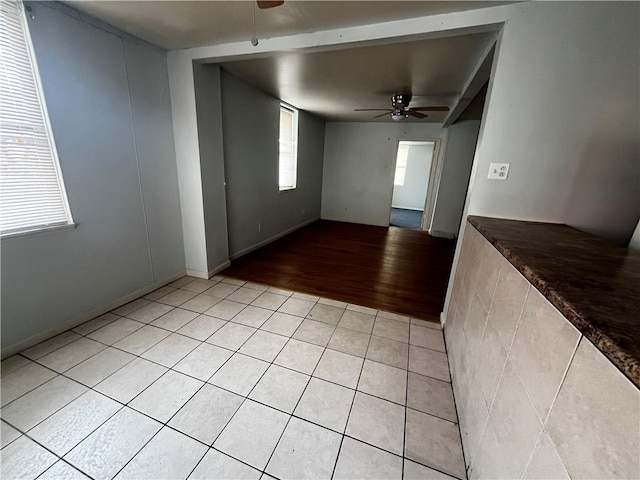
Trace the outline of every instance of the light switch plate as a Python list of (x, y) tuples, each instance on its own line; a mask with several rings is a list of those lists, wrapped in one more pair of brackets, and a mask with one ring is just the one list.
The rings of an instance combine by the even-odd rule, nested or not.
[(509, 169), (510, 163), (491, 163), (488, 176), (488, 179), (506, 180), (508, 176)]

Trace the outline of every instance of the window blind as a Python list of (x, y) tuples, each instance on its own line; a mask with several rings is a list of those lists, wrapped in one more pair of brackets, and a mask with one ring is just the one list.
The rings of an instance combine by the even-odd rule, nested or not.
[(292, 189), (296, 187), (297, 140), (297, 126), (296, 111), (283, 106), (280, 107), (280, 127), (279, 150), (279, 186), (280, 190)]
[(14, 0), (0, 2), (0, 235), (5, 235), (72, 223), (58, 163), (47, 119), (45, 106), (41, 94), (35, 61), (32, 50), (22, 3)]

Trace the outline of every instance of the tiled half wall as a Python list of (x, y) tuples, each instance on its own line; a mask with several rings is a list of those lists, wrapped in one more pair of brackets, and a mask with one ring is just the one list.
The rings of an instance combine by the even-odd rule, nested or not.
[(469, 479), (490, 478), (528, 479), (571, 478), (640, 478), (640, 391), (587, 339), (518, 272), (472, 225), (467, 224), (445, 327), (445, 335)]

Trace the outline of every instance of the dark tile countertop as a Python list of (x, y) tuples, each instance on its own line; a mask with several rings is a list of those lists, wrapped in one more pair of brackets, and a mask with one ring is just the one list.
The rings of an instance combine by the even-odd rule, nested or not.
[(566, 225), (469, 216), (468, 221), (492, 244), (585, 336), (597, 346), (634, 384), (640, 388), (640, 252), (620, 247), (610, 242)]

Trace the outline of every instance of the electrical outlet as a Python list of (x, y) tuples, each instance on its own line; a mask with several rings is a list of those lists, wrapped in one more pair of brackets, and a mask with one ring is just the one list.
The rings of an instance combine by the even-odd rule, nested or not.
[(491, 163), (488, 176), (488, 179), (506, 180), (508, 176), (509, 169), (510, 163)]

